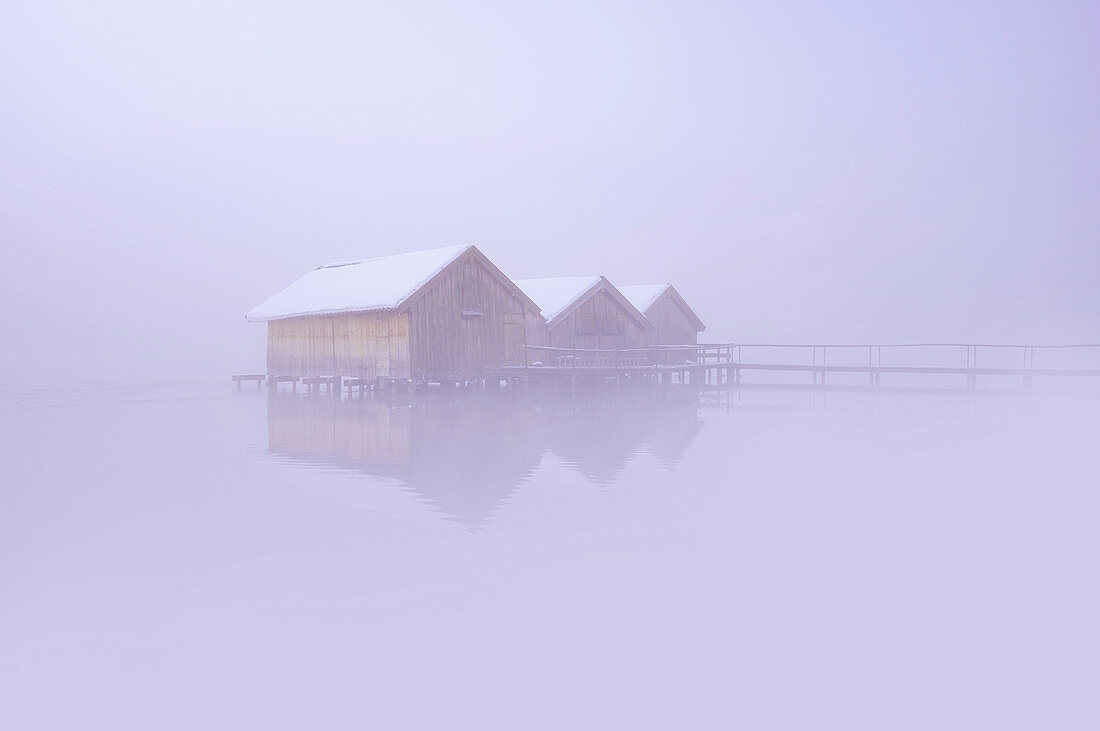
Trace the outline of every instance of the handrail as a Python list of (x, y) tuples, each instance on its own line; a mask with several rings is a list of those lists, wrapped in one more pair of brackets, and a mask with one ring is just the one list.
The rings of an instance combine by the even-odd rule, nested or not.
[(1037, 349), (1063, 349), (1086, 348), (1100, 348), (1100, 343), (1040, 345), (1016, 344), (976, 343), (879, 343), (855, 344), (800, 343), (714, 343), (680, 346), (656, 346), (660, 348), (667, 347), (679, 348), (684, 347), (715, 348), (740, 347), (801, 348), (862, 348), (875, 347), (888, 348), (931, 347), (970, 347), (1020, 349), (1024, 348)]
[[(632, 348), (571, 348), (543, 345), (524, 345), (528, 353), (542, 353), (555, 356), (558, 364), (579, 367), (597, 366), (614, 367), (645, 365), (661, 365), (666, 359), (661, 354), (684, 357), (683, 365), (715, 366), (730, 365), (735, 367), (752, 365), (743, 359), (744, 351), (756, 348), (810, 349), (812, 354), (812, 365), (816, 370), (819, 363), (824, 371), (830, 350), (867, 350), (867, 369), (883, 366), (882, 350), (902, 348), (964, 348), (966, 353), (965, 362), (968, 369), (977, 368), (980, 351), (993, 348), (1023, 351), (1023, 368), (1034, 369), (1034, 351), (1085, 349), (1100, 349), (1100, 343), (1044, 345), (971, 344), (947, 343), (855, 344), (829, 345), (812, 344), (712, 343), (696, 344), (687, 343), (679, 345), (654, 345)], [(663, 365), (679, 365), (665, 361)]]
[[(682, 382), (699, 377), (706, 383), (741, 384), (744, 372), (804, 372), (811, 375), (814, 387), (826, 387), (826, 375), (865, 374), (870, 388), (880, 388), (882, 375), (965, 375), (967, 390), (976, 390), (979, 377), (1022, 377), (1022, 388), (1029, 389), (1035, 376), (1099, 377), (1100, 367), (1087, 365), (1100, 343), (1037, 345), (931, 343), (814, 345), (810, 344), (713, 343), (677, 345), (653, 345), (637, 348), (571, 348), (542, 345), (527, 345), (526, 368), (536, 371), (543, 367), (550, 371), (623, 375), (640, 373), (640, 379), (655, 379), (664, 382), (678, 374)], [(1036, 368), (1035, 352), (1075, 350), (1090, 350), (1088, 355), (1077, 353), (1068, 357), (1073, 363), (1042, 363)], [(883, 349), (953, 348), (957, 351), (894, 353), (893, 357), (883, 358)], [(989, 349), (1018, 351), (1017, 355), (1005, 354), (1012, 360), (1019, 358), (1019, 366), (1006, 365), (1004, 355), (986, 354)], [(850, 363), (852, 350), (866, 350), (865, 364)], [(785, 348), (789, 354), (772, 357), (759, 352), (771, 348)], [(930, 360), (941, 361), (945, 358), (957, 362), (931, 365)], [(1065, 357), (1044, 358), (1039, 360), (1066, 361)], [(846, 351), (830, 358), (830, 351)], [(745, 358), (756, 347), (755, 357)]]
[[(656, 348), (666, 347), (668, 346), (647, 346), (643, 348), (637, 348), (615, 349), (609, 348), (605, 349), (593, 348), (566, 348), (550, 346), (526, 345), (525, 348), (536, 350), (572, 352), (622, 353), (629, 352), (650, 352)], [(687, 345), (685, 346), (673, 346), (680, 349), (695, 349), (696, 345)]]
[(1100, 343), (1041, 345), (973, 343), (919, 343), (845, 344), (799, 343), (709, 343), (669, 345), (665, 344), (648, 346), (637, 348), (570, 348), (525, 344), (526, 349), (552, 351), (589, 352), (650, 352), (654, 350), (711, 350), (744, 347), (769, 348), (892, 348), (939, 347), (1001, 348), (1010, 349), (1069, 349), (1100, 348)]

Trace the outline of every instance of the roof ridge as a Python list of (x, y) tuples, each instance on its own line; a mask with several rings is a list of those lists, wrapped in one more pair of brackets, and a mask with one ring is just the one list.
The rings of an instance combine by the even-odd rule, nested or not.
[(473, 247), (473, 244), (460, 244), (403, 252), (360, 259), (334, 262), (321, 265), (315, 269), (329, 269), (362, 264), (416, 254), (421, 254), (434, 251), (441, 251), (445, 249), (455, 249), (457, 253), (461, 252)]

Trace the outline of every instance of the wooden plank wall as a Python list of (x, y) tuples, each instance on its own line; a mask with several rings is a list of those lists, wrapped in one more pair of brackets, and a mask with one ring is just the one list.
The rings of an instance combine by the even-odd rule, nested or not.
[(331, 374), (334, 365), (331, 335), (332, 326), (330, 318), (314, 317), (302, 317), (268, 321), (268, 338), (267, 375), (312, 377)]
[(335, 320), (336, 370), (338, 374), (364, 378), (386, 377), (396, 379), (410, 378), (409, 333), (409, 315), (391, 311), (377, 311), (336, 316)]
[[(549, 333), (546, 321), (539, 312), (528, 311), (525, 318), (526, 326), (526, 342), (528, 345), (549, 346)], [(535, 351), (527, 351), (526, 356), (526, 366), (534, 362), (545, 360), (544, 355)]]
[(409, 307), (410, 338), (412, 377), (417, 380), (432, 380), (440, 378), (475, 379), (502, 365), (523, 363), (527, 338), (526, 309), (522, 300), (473, 256), (457, 261), (433, 282)]
[(663, 295), (645, 312), (647, 318), (656, 328), (654, 332), (655, 344), (667, 345), (694, 344), (698, 343), (698, 332), (694, 323), (688, 317), (677, 302), (671, 296)]
[(652, 344), (649, 330), (641, 326), (626, 310), (621, 303), (604, 290), (600, 290), (583, 303), (566, 318), (552, 327), (549, 332), (549, 345), (553, 347), (607, 349), (643, 348)]
[(310, 377), (339, 375), (344, 377), (371, 378), (379, 377), (410, 378), (409, 339), (409, 317), (391, 310), (293, 318), (270, 321), (268, 325), (268, 374)]

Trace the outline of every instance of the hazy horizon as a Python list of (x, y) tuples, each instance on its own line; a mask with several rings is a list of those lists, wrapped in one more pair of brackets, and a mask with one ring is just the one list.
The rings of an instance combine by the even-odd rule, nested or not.
[(325, 3), (296, 8), (210, 3), (170, 9), (118, 4), (97, 8), (35, 4), (10, 7), (0, 35), (0, 229), (6, 261), (1, 288), (4, 379), (211, 377), (263, 369), (264, 326), (244, 322), (244, 312), (321, 263), (462, 243), (474, 243), (513, 278), (602, 273), (616, 284), (671, 280), (707, 322), (706, 341), (990, 341), (1036, 343), (1096, 341), (1100, 316), (1098, 269), (1100, 9), (1079, 4), (954, 3), (885, 7), (878, 3), (737, 5), (733, 4), (403, 4), (399, 7)]

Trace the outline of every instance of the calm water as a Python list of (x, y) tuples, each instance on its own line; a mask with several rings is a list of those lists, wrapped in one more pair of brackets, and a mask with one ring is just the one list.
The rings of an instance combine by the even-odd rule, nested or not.
[(219, 384), (8, 392), (0, 399), (0, 598), (0, 729), (585, 728), (1100, 729), (1097, 451), (1100, 403), (1097, 399), (836, 394), (752, 390), (730, 399), (676, 391), (563, 401), (471, 395), (386, 402), (232, 392)]

